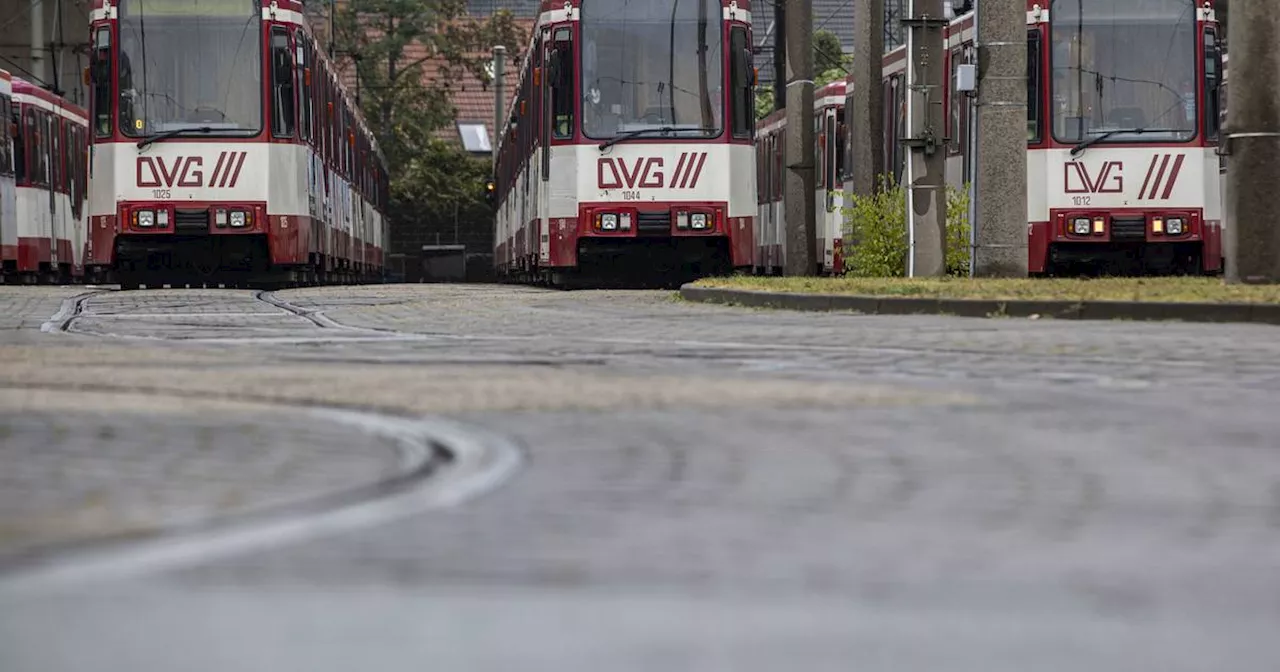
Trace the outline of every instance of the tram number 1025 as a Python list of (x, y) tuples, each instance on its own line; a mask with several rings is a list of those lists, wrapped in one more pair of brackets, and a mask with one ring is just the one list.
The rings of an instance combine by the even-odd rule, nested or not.
[(153, 198), (157, 200), (167, 200), (171, 199), (171, 189), (153, 189)]

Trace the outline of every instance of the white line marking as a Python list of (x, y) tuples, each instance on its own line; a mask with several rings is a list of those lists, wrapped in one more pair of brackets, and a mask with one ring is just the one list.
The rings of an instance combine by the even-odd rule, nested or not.
[(208, 563), (218, 559), (372, 527), (435, 509), (452, 507), (496, 489), (516, 472), (522, 461), (520, 451), (506, 439), (490, 433), (445, 421), (405, 419), (345, 410), (319, 409), (311, 411), (316, 415), (398, 439), (403, 467), (417, 469), (431, 452), (432, 441), (447, 447), (455, 458), (438, 472), (402, 492), (315, 514), (252, 522), (224, 529), (199, 532), (132, 543), (124, 547), (77, 553), (0, 576), (0, 595), (73, 587), (106, 580), (117, 580)]
[(306, 319), (291, 313), (282, 311), (273, 313), (249, 312), (201, 313), (110, 313), (82, 312), (78, 317), (83, 318), (108, 319), (152, 318), (223, 318), (227, 317), (248, 318), (272, 318), (285, 317), (301, 319)]

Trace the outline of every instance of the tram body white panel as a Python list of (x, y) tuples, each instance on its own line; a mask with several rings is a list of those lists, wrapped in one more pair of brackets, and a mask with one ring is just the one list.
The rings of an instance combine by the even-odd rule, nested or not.
[(52, 241), (54, 229), (49, 196), (49, 192), (44, 189), (24, 186), (16, 188), (16, 204), (17, 236), (20, 241), (34, 240), (45, 241)]
[(1039, 165), (1032, 166), (1029, 176), (1034, 190), (1044, 194), (1044, 202), (1039, 205), (1041, 218), (1028, 221), (1046, 221), (1050, 210), (1086, 207), (1109, 209), (1144, 208), (1203, 208), (1205, 219), (1216, 220), (1221, 218), (1220, 189), (1217, 171), (1208, 169), (1210, 162), (1216, 168), (1217, 158), (1212, 149), (1169, 146), (1133, 148), (1114, 148), (1095, 146), (1072, 158), (1069, 148), (1028, 152), (1040, 156)]
[[(11, 254), (16, 256), (17, 251), (16, 196), (16, 186), (15, 177), (11, 174), (2, 174), (10, 171), (11, 166), (0, 166), (0, 202), (0, 247), (4, 248), (5, 257)], [(12, 96), (12, 80), (8, 71), (0, 70), (0, 96)], [(0, 132), (0, 141), (12, 151), (12, 140), (9, 132)], [(9, 119), (0, 119), (0, 124), (7, 128)]]
[(844, 220), (844, 194), (842, 188), (817, 194), (818, 201), (816, 205), (817, 219), (819, 226), (819, 241), (820, 255), (819, 259), (825, 272), (835, 272), (835, 265), (837, 244), (842, 242)]
[(291, 144), (268, 145), (267, 154), (269, 158), (267, 177), (268, 212), (273, 215), (309, 216), (310, 212), (307, 201), (308, 190), (307, 171), (311, 151), (307, 146)]
[(17, 218), (17, 198), (15, 180), (13, 176), (0, 175), (0, 244), (16, 252), (18, 235)]
[(578, 218), (580, 203), (613, 203), (621, 207), (644, 208), (647, 202), (665, 205), (680, 203), (726, 203), (726, 218), (758, 218), (755, 209), (754, 150), (753, 146), (698, 143), (619, 143), (601, 152), (597, 144), (551, 146), (547, 181), (542, 180), (541, 148), (532, 153), (530, 160), (514, 175), (495, 217), (495, 265), (516, 265), (519, 254), (534, 255), (544, 264), (550, 259), (552, 230)]
[(349, 183), (325, 166), (308, 146), (280, 143), (187, 143), (172, 140), (152, 144), (139, 151), (133, 143), (95, 144), (90, 189), (91, 216), (115, 215), (120, 202), (139, 201), (147, 202), (168, 201), (178, 204), (187, 201), (265, 202), (270, 215), (315, 216), (338, 225), (339, 230), (350, 232), (354, 216), (354, 191)]

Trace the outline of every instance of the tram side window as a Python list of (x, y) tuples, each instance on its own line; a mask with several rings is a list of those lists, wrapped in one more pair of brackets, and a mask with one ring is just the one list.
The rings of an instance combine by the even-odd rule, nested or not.
[(41, 139), (42, 135), (35, 110), (29, 108), (24, 111), (23, 118), (23, 139), (26, 145), (26, 160), (28, 181), (34, 185), (43, 185), (43, 164), (41, 160)]
[(1222, 64), (1222, 56), (1215, 31), (1211, 29), (1207, 29), (1204, 34), (1204, 53), (1205, 89), (1206, 101), (1204, 113), (1205, 133), (1207, 139), (1212, 140), (1218, 139), (1220, 128), (1220, 117), (1222, 106), (1222, 98), (1226, 88), (1220, 88)]
[(29, 174), (29, 166), (27, 161), (30, 154), (28, 150), (26, 137), (30, 135), (30, 130), (24, 127), (17, 106), (13, 106), (10, 115), (11, 123), (5, 123), (10, 126), (18, 133), (12, 138), (13, 162), (17, 182), (24, 182)]
[(53, 180), (52, 180), (54, 191), (67, 191), (68, 185), (66, 170), (70, 163), (66, 161), (67, 133), (67, 125), (59, 117), (51, 117), (52, 135), (52, 145), (50, 154), (52, 165)]
[(840, 178), (852, 178), (853, 146), (853, 135), (844, 130), (853, 125), (854, 103), (853, 88), (850, 84), (841, 118), (841, 132), (843, 137), (841, 161), (842, 168)]
[(310, 82), (310, 69), (312, 61), (310, 43), (301, 31), (295, 31), (295, 40), (302, 47), (300, 51), (302, 59), (298, 64), (296, 74), (299, 105), (298, 122), (300, 138), (306, 141), (311, 141), (311, 128), (312, 94)]
[(552, 113), (554, 138), (565, 139), (573, 137), (574, 119), (574, 84), (575, 78), (573, 53), (570, 28), (566, 27), (555, 29), (554, 44), (550, 62), (550, 80), (552, 87)]
[(67, 159), (66, 169), (68, 186), (68, 191), (73, 216), (79, 218), (82, 211), (85, 183), (83, 176), (85, 168), (82, 146), (83, 140), (82, 130), (78, 127), (68, 125), (67, 141), (64, 145), (64, 155)]
[(754, 73), (750, 46), (745, 28), (736, 27), (731, 30), (730, 43), (730, 52), (732, 60), (731, 83), (732, 98), (729, 102), (732, 115), (732, 129), (734, 138), (750, 138), (754, 130)]
[(95, 37), (95, 47), (90, 68), (91, 79), (93, 86), (93, 104), (96, 136), (101, 137), (111, 136), (112, 126), (111, 75), (112, 71), (110, 46), (111, 30), (104, 27), (97, 31)]
[(825, 112), (819, 114), (815, 114), (814, 121), (815, 157), (815, 165), (818, 166), (818, 187), (823, 188), (827, 187), (827, 168), (826, 153), (825, 149), (827, 137), (823, 129), (823, 125), (825, 116)]
[(6, 175), (12, 175), (14, 171), (12, 144), (16, 139), (11, 132), (11, 104), (8, 96), (0, 96), (0, 122), (3, 132), (0, 136), (0, 174)]
[(1027, 139), (1029, 144), (1036, 144), (1041, 141), (1043, 130), (1041, 107), (1042, 96), (1041, 57), (1041, 34), (1038, 28), (1028, 31), (1027, 58)]
[(272, 133), (275, 137), (288, 138), (293, 137), (296, 117), (293, 56), (287, 30), (283, 27), (277, 26), (272, 29), (271, 38), (272, 87), (273, 97)]
[[(836, 121), (836, 138), (834, 148), (836, 167), (833, 176), (835, 180), (842, 181), (846, 173), (848, 148), (846, 124), (844, 116), (844, 111), (840, 110), (837, 114)], [(835, 186), (842, 186), (838, 182)]]

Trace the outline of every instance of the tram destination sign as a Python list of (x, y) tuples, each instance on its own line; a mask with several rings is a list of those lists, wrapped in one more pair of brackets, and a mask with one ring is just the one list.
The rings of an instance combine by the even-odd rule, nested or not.
[(256, 0), (120, 0), (118, 4), (121, 16), (140, 17), (191, 16), (208, 17), (248, 17), (260, 12), (260, 3)]

